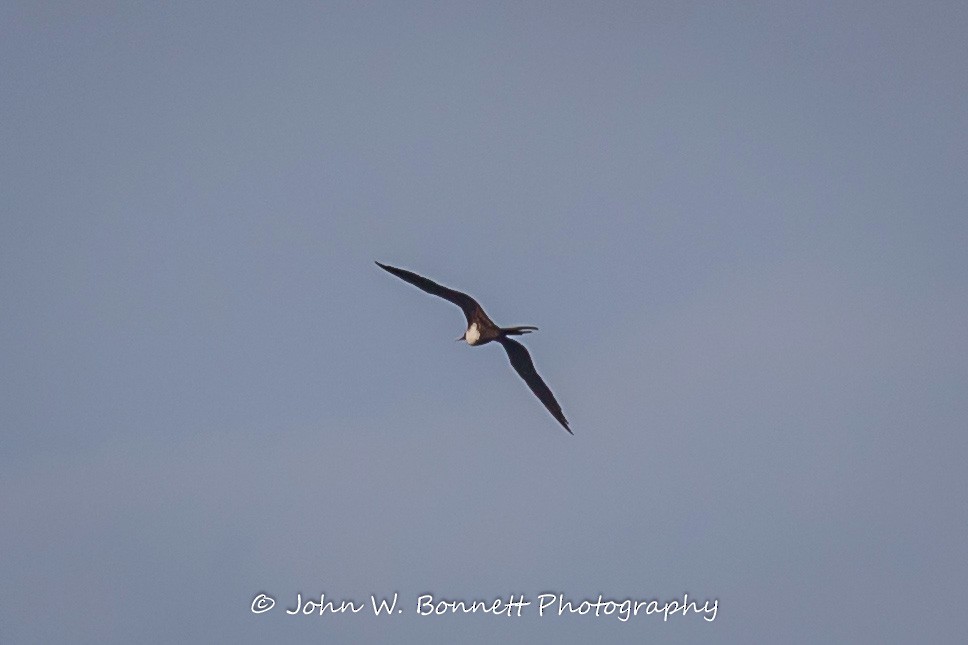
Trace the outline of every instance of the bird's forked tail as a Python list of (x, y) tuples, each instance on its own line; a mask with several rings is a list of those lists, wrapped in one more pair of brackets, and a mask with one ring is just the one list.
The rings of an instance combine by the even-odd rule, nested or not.
[(514, 336), (523, 335), (531, 332), (538, 329), (537, 327), (533, 326), (515, 326), (517, 327), (501, 328), (500, 330), (501, 336)]

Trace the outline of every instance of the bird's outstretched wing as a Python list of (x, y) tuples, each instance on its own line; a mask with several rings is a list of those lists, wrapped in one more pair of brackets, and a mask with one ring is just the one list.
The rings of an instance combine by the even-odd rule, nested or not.
[(500, 337), (496, 339), (505, 349), (509, 357), (512, 366), (553, 416), (569, 433), (573, 434), (559, 404), (550, 390), (536, 371), (530, 355), (526, 348), (516, 341), (506, 337)]
[(480, 308), (479, 304), (469, 295), (450, 289), (412, 272), (376, 262), (379, 267), (426, 292), (449, 301), (459, 306), (470, 324), (473, 313)]

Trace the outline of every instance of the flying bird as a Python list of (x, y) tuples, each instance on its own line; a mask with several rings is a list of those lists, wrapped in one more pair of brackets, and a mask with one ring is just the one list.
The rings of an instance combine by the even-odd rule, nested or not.
[(379, 267), (426, 292), (444, 299), (460, 307), (465, 315), (468, 327), (464, 334), (457, 341), (464, 340), (468, 345), (476, 346), (495, 341), (501, 344), (507, 353), (512, 366), (552, 415), (569, 433), (573, 434), (559, 404), (551, 391), (536, 371), (530, 355), (524, 346), (509, 337), (524, 335), (539, 328), (532, 326), (498, 327), (471, 296), (445, 287), (415, 273), (376, 262)]

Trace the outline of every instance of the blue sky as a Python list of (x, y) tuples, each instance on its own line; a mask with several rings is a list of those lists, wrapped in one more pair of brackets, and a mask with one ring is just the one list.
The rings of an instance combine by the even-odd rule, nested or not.
[[(0, 640), (7, 642), (248, 642), (386, 640), (397, 642), (869, 642), (957, 641), (968, 632), (968, 620), (958, 607), (965, 577), (968, 272), (968, 86), (968, 11), (962, 3), (130, 3), (9, 3), (0, 6), (0, 312), (0, 510)], [(655, 618), (416, 616), (418, 595), (471, 600), (548, 592), (574, 599), (719, 599), (717, 618)], [(373, 259), (407, 268), (474, 295), (498, 323), (539, 325), (525, 341), (576, 434), (566, 435), (511, 370), (500, 347), (454, 344), (465, 324), (459, 310), (380, 271)], [(361, 601), (398, 592), (405, 612), (391, 620), (366, 615), (286, 616), (298, 593)], [(255, 616), (249, 607), (258, 592), (277, 598), (274, 610)]]

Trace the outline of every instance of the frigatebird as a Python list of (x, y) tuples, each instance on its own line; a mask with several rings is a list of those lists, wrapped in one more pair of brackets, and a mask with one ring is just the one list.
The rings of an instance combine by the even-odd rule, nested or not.
[(524, 346), (509, 337), (523, 335), (538, 329), (534, 326), (499, 327), (490, 319), (475, 299), (466, 294), (443, 286), (412, 272), (376, 262), (379, 267), (426, 292), (444, 299), (460, 307), (465, 315), (468, 326), (463, 336), (455, 340), (464, 340), (468, 345), (476, 346), (495, 341), (503, 346), (508, 355), (511, 365), (552, 415), (569, 433), (573, 434), (559, 404), (551, 391), (536, 371), (530, 355)]

